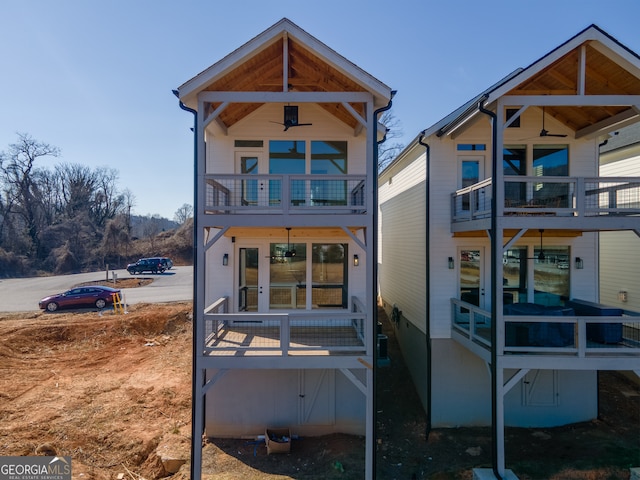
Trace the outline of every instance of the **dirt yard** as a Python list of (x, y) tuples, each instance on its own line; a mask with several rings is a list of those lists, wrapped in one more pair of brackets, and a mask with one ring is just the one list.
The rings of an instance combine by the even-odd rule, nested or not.
[[(187, 461), (172, 478), (183, 480), (189, 477), (191, 390), (191, 304), (135, 305), (124, 315), (86, 311), (49, 314), (40, 312), (0, 314), (0, 455), (58, 454), (72, 457), (73, 479), (109, 479), (150, 480), (167, 476), (171, 459)], [(640, 466), (640, 388), (618, 373), (601, 372), (600, 419), (557, 429), (508, 429), (506, 463), (523, 480), (560, 479), (604, 480), (629, 479), (629, 466)], [(377, 456), (377, 478), (381, 480), (421, 479), (450, 480), (472, 479), (472, 467), (489, 467), (491, 444), (489, 428), (435, 429), (426, 437), (425, 420), (387, 321), (383, 332), (389, 335), (390, 366), (379, 369)], [(255, 480), (363, 479), (364, 441), (361, 437), (335, 435), (293, 440), (290, 455), (267, 455), (265, 445), (246, 440), (208, 439), (204, 447), (203, 478), (215, 480)]]

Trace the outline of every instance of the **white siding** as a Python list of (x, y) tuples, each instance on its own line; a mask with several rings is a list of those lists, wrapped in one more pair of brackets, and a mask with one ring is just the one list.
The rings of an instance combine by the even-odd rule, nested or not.
[[(600, 236), (600, 301), (605, 304), (636, 311), (640, 311), (640, 237), (633, 232), (602, 232)], [(601, 176), (640, 176), (640, 157), (632, 157), (627, 159), (611, 163), (601, 166)], [(620, 292), (626, 292), (627, 301), (622, 301), (619, 296)]]
[(381, 296), (384, 301), (392, 305), (396, 304), (407, 320), (413, 323), (423, 332), (425, 331), (426, 294), (425, 289), (426, 254), (425, 246), (425, 164), (424, 153), (404, 169), (381, 186), (379, 199), (380, 209), (379, 226), (380, 238), (379, 270)]

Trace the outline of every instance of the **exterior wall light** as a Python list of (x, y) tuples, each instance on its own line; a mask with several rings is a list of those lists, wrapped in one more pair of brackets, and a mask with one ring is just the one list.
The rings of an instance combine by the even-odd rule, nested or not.
[(222, 261), (222, 265), (224, 266), (228, 266), (229, 256), (226, 252), (223, 256)]
[(584, 267), (583, 259), (580, 257), (575, 257), (575, 268), (578, 269), (583, 269)]
[(355, 266), (355, 267), (359, 266), (359, 256), (356, 254), (354, 254), (353, 257), (353, 266)]
[(454, 258), (452, 257), (448, 257), (448, 268), (450, 269), (454, 269)]

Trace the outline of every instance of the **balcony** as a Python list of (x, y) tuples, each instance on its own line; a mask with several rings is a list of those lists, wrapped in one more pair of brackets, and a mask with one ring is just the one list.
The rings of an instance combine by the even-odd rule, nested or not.
[[(513, 357), (553, 357), (556, 362), (588, 359), (601, 361), (626, 359), (632, 367), (637, 369), (640, 365), (640, 313), (628, 310), (614, 309), (619, 311), (617, 315), (590, 316), (576, 314), (572, 308), (558, 307), (545, 307), (540, 305), (524, 304), (505, 305), (505, 312), (518, 313), (502, 315), (497, 324), (497, 345), (492, 345), (491, 336), (492, 313), (472, 304), (456, 299), (451, 299), (451, 325), (453, 338), (485, 358), (489, 359), (489, 354), (494, 347), (497, 355)], [(559, 362), (557, 368), (562, 368)]]
[(319, 214), (364, 214), (368, 211), (367, 200), (367, 182), (366, 175), (258, 175), (206, 174), (205, 179), (205, 197), (204, 208), (206, 214), (296, 214), (300, 215)]
[(216, 301), (205, 310), (203, 328), (204, 345), (199, 345), (204, 355), (241, 357), (246, 356), (279, 356), (283, 357), (301, 355), (329, 356), (334, 355), (364, 355), (366, 351), (366, 311), (361, 301), (352, 297), (352, 311), (304, 311), (289, 313), (260, 313), (254, 312), (228, 313), (228, 299), (224, 297)]
[[(614, 217), (640, 215), (640, 177), (574, 177), (504, 176), (504, 202), (497, 216), (523, 216), (527, 217), (542, 216), (574, 217), (579, 218)], [(493, 193), (492, 178), (483, 181), (459, 190), (452, 194), (452, 223), (458, 223), (491, 218), (491, 201)]]

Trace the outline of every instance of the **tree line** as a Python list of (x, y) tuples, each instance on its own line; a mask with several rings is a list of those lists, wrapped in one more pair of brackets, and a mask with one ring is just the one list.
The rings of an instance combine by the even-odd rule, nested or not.
[[(60, 156), (59, 148), (38, 141), (29, 135), (20, 133), (17, 140), (0, 154), (0, 277), (24, 276), (46, 272), (59, 274), (101, 269), (110, 264), (118, 266), (130, 256), (135, 257), (140, 254), (140, 245), (136, 245), (136, 239), (155, 237), (168, 226), (168, 221), (157, 216), (147, 217), (131, 216), (136, 197), (127, 189), (120, 191), (117, 186), (118, 171), (111, 168), (91, 168), (85, 165), (65, 163), (52, 164), (54, 159)], [(188, 205), (183, 205), (176, 214), (184, 224), (192, 211)], [(149, 250), (149, 255), (161, 254)]]

